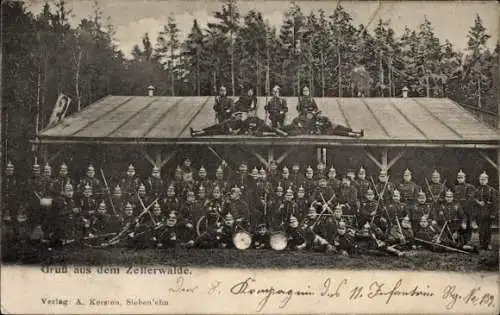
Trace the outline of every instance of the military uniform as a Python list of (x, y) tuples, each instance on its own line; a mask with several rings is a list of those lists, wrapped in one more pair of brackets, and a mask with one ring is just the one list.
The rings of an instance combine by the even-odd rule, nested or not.
[(401, 193), (401, 202), (405, 203), (409, 206), (412, 207), (415, 205), (418, 193), (420, 189), (420, 188), (417, 184), (412, 181), (408, 181), (410, 182), (403, 182), (398, 185), (398, 189)]
[(338, 201), (340, 204), (344, 204), (348, 206), (348, 211), (344, 214), (349, 215), (355, 215), (357, 212), (358, 207), (359, 209), (358, 200), (358, 195), (357, 191), (355, 187), (342, 185), (338, 197)]
[(372, 185), (371, 185), (370, 181), (364, 178), (365, 179), (358, 178), (358, 179), (354, 181), (354, 187), (357, 189), (359, 198), (360, 198), (360, 201), (366, 201), (366, 194), (368, 190), (369, 189), (370, 189)]
[(137, 193), (138, 189), (141, 184), (141, 182), (139, 178), (134, 176), (125, 176), (127, 177), (121, 179), (120, 184), (120, 186), (122, 190), (124, 195), (125, 195), (129, 198), (133, 198), (133, 196)]
[(266, 105), (265, 109), (269, 114), (269, 118), (272, 124), (272, 127), (277, 128), (281, 128), (284, 126), (284, 122), (288, 109), (287, 104), (285, 99), (278, 96), (273, 96)]
[(236, 111), (248, 112), (249, 111), (256, 110), (257, 102), (257, 97), (254, 95), (242, 94), (239, 98), (235, 103), (234, 106)]
[(213, 108), (216, 113), (216, 117), (219, 123), (219, 124), (231, 118), (231, 116), (234, 111), (234, 105), (233, 101), (230, 97), (224, 96), (219, 96), (217, 97), (216, 98), (215, 103)]
[(160, 176), (160, 172), (159, 168), (155, 166), (153, 169), (152, 175), (147, 178), (145, 182), (146, 189), (149, 195), (155, 198), (160, 198), (163, 196), (165, 188), (165, 184), (163, 180), (162, 180)]
[[(483, 249), (487, 249), (490, 244), (491, 238), (491, 223), (493, 222), (492, 217), (496, 215), (498, 210), (498, 206), (497, 191), (489, 185), (486, 184), (478, 186), (474, 194), (475, 206), (476, 210), (472, 216), (472, 220), (476, 220), (479, 228), (479, 232), (480, 244)], [(484, 202), (484, 205), (479, 204)], [(485, 172), (481, 175), (484, 176)]]

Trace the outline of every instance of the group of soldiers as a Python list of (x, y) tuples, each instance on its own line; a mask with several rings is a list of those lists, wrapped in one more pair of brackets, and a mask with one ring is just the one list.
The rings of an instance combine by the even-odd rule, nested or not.
[[(310, 96), (310, 92), (307, 86), (303, 88), (302, 94), (299, 98), (297, 107), (298, 117), (294, 118), (291, 124), (285, 125), (286, 116), (288, 112), (288, 108), (286, 100), (280, 96), (280, 90), (279, 86), (275, 86), (272, 90), (272, 96), (265, 106), (266, 116), (266, 120), (262, 120), (256, 116), (257, 106), (257, 99), (254, 94), (254, 90), (251, 86), (247, 90), (247, 94), (242, 95), (235, 103), (227, 94), (226, 88), (222, 86), (219, 91), (219, 96), (216, 97), (214, 107), (217, 123), (209, 127), (199, 130), (191, 128), (191, 135), (194, 137), (199, 136), (222, 135), (237, 135), (270, 136), (274, 135), (283, 136), (291, 136), (304, 134), (323, 135), (336, 135), (359, 138), (364, 136), (364, 130), (356, 131), (348, 127), (332, 123), (328, 117), (322, 115), (313, 97)], [(266, 123), (269, 117), (270, 124)]]
[(98, 173), (92, 164), (87, 167), (85, 176), (77, 181), (70, 177), (67, 164), (60, 165), (58, 174), (53, 176), (51, 166), (34, 164), (29, 182), (23, 183), (17, 182), (13, 164), (8, 162), (4, 178), (3, 221), (11, 233), (4, 240), (15, 242), (46, 242), (52, 247), (70, 243), (115, 244), (119, 242), (132, 247), (182, 247), (226, 248), (235, 246), (233, 237), (236, 232), (243, 231), (251, 235), (253, 248), (270, 248), (272, 235), (279, 232), (287, 236), (287, 247), (291, 250), (316, 250), (341, 253), (347, 255), (360, 251), (403, 255), (406, 249), (424, 246), (432, 250), (474, 251), (478, 249), (490, 249), (491, 226), (498, 209), (497, 190), (488, 185), (488, 175), (482, 172), (477, 188), (466, 181), (466, 174), (460, 170), (453, 185), (447, 185), (436, 169), (423, 185), (416, 184), (409, 169), (404, 170), (401, 182), (397, 184), (390, 181), (387, 171), (381, 170), (376, 179), (368, 177), (364, 168), (349, 170), (338, 179), (336, 169), (319, 162), (314, 170), (310, 165), (304, 169), (299, 163), (279, 167), (277, 161), (271, 161), (267, 168), (251, 168), (243, 161), (234, 172), (225, 161), (212, 173), (202, 166), (195, 170), (189, 157), (175, 169), (173, 176), (164, 180), (158, 167), (153, 167), (150, 176), (141, 179), (131, 163), (120, 179), (109, 185), (102, 169)]

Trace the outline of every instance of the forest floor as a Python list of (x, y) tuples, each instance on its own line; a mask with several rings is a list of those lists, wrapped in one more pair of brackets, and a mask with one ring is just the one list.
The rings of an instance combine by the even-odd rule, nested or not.
[(110, 248), (85, 248), (65, 247), (61, 249), (46, 251), (25, 250), (21, 256), (19, 250), (2, 253), (4, 263), (11, 264), (35, 264), (102, 265), (127, 266), (134, 265), (154, 265), (231, 268), (270, 268), (289, 269), (293, 268), (340, 269), (360, 270), (362, 269), (430, 271), (473, 272), (479, 271), (499, 272), (498, 243), (496, 242), (492, 251), (482, 251), (470, 255), (448, 252), (436, 253), (425, 250), (412, 250), (408, 256), (400, 257), (381, 255), (355, 255), (347, 257), (332, 253), (306, 252), (262, 250), (210, 249), (132, 249), (118, 247)]

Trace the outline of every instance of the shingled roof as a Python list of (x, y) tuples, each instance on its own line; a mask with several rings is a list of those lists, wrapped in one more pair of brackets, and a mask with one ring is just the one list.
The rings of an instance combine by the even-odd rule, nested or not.
[[(114, 96), (107, 96), (82, 110), (68, 117), (62, 122), (41, 132), (37, 140), (41, 143), (152, 143), (201, 144), (205, 143), (220, 144), (268, 144), (369, 145), (416, 146), (498, 147), (499, 133), (456, 103), (446, 98), (315, 98), (319, 107), (333, 122), (346, 125), (356, 129), (364, 128), (365, 136), (359, 139), (331, 136), (300, 136), (283, 138), (277, 137), (222, 136), (190, 138), (189, 127), (199, 129), (215, 124), (213, 108), (214, 97)], [(286, 123), (290, 122), (296, 115), (297, 97), (286, 97), (289, 111)], [(259, 107), (258, 116), (264, 119), (264, 111), (265, 97), (259, 97), (258, 101)]]

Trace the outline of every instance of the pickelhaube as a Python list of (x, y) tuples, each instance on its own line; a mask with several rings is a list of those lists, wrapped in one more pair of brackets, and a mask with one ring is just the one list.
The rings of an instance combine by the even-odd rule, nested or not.
[(90, 190), (93, 188), (88, 184), (90, 183), (86, 183), (84, 187), (85, 190)]
[(440, 174), (435, 168), (432, 173), (432, 177), (440, 176)]
[(366, 174), (366, 170), (362, 167), (361, 166), (358, 172), (358, 174)]
[(87, 169), (87, 171), (95, 171), (95, 169), (93, 165), (91, 164), (90, 163)]
[(128, 166), (128, 170), (131, 171), (135, 171), (135, 166), (134, 168), (133, 164), (131, 164)]
[(488, 175), (484, 170), (480, 175), (479, 177), (480, 179), (483, 178), (488, 178), (489, 176)]
[(44, 167), (44, 170), (47, 171), (47, 170), (50, 171), (52, 169), (48, 162), (47, 162)]
[(199, 173), (206, 173), (206, 170), (204, 166), (201, 166), (199, 169)]
[(406, 170), (405, 168), (403, 175), (411, 175), (412, 174), (410, 170), (407, 168)]
[(398, 189), (394, 189), (393, 194), (393, 196), (400, 196), (400, 191)]
[(340, 229), (344, 229), (346, 228), (346, 224), (344, 220), (340, 220), (338, 224), (338, 228)]
[(289, 172), (289, 170), (286, 165), (285, 165), (282, 170), (284, 172), (282, 173)]
[(101, 210), (105, 210), (106, 206), (106, 203), (103, 201), (101, 201), (100, 205), (99, 203), (99, 208), (97, 209)]
[(114, 188), (114, 193), (116, 194), (121, 193), (121, 187), (118, 185), (117, 184)]
[(203, 184), (199, 184), (201, 185), (198, 187), (198, 192), (205, 192), (205, 186), (204, 188)]
[(305, 189), (301, 184), (298, 189), (299, 192), (304, 192), (305, 190)]
[(289, 226), (293, 228), (294, 228), (298, 227), (298, 221), (296, 217), (295, 216), (291, 216), (289, 220)]
[(146, 189), (144, 184), (142, 183), (141, 183), (138, 188), (139, 191), (145, 191)]
[(251, 175), (257, 176), (259, 172), (257, 168), (255, 167), (254, 167), (251, 172)]
[(132, 204), (129, 202), (127, 202), (125, 206), (125, 210), (132, 210), (133, 208)]
[(8, 168), (14, 168), (14, 167), (13, 163), (9, 160), (6, 166)]
[(426, 197), (426, 195), (424, 191), (422, 190), (419, 191), (417, 196), (420, 197)]
[(379, 176), (387, 176), (387, 170), (383, 169), (381, 171), (380, 169)]
[(286, 194), (291, 195), (293, 195), (293, 191), (291, 187), (290, 187), (286, 190)]
[(463, 169), (460, 169), (457, 175), (457, 177), (465, 177), (465, 173), (461, 170)]
[(454, 194), (453, 193), (450, 189), (447, 189), (446, 194), (445, 192), (445, 196), (453, 197)]
[(60, 169), (63, 170), (67, 170), (68, 168), (68, 167), (64, 162), (60, 165)]
[(305, 170), (308, 172), (313, 172), (313, 170), (311, 166), (307, 166), (309, 167)]
[(235, 186), (231, 188), (231, 192), (235, 193), (240, 192), (241, 192), (241, 188), (236, 185)]
[(336, 172), (336, 170), (332, 165), (331, 168), (330, 167), (329, 172), (333, 172), (331, 173)]
[(278, 183), (277, 190), (278, 191), (284, 192), (283, 191), (283, 186), (282, 188), (281, 183)]
[(259, 174), (262, 175), (266, 174), (266, 170), (265, 169), (261, 167), (259, 170)]
[(175, 171), (177, 173), (182, 173), (182, 170), (180, 166), (178, 164)]
[(366, 194), (369, 195), (374, 195), (374, 193), (373, 189), (369, 188), (368, 187)]
[(152, 171), (153, 172), (160, 172), (160, 168), (158, 166), (154, 165)]
[(215, 185), (212, 190), (212, 193), (217, 192), (219, 192), (220, 194), (221, 190), (219, 185)]

